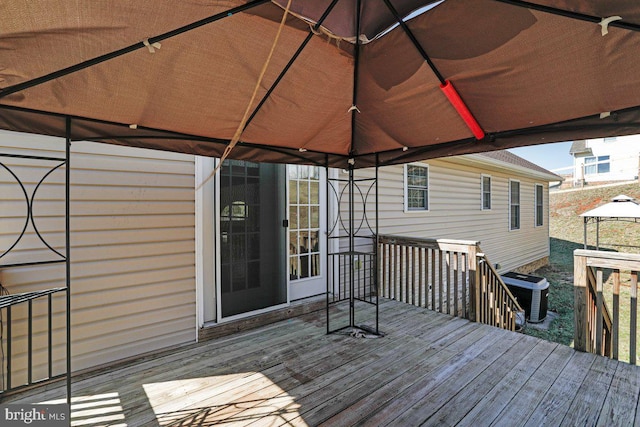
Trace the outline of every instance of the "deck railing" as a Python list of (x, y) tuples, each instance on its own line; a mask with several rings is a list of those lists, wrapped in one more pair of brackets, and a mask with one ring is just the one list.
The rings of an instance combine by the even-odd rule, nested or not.
[(487, 258), (484, 253), (477, 253), (477, 287), (475, 303), (475, 309), (476, 321), (509, 330), (516, 330), (516, 320), (520, 311), (522, 320), (524, 323), (524, 311)]
[(381, 235), (378, 237), (379, 249), (379, 290), (380, 296), (449, 314), (508, 329), (515, 330), (516, 313), (522, 310), (515, 299), (479, 247), (478, 242), (472, 241), (412, 238), (403, 236)]
[[(623, 347), (619, 337), (628, 332), (629, 339), (628, 346), (628, 361), (632, 364), (636, 364), (637, 342), (637, 297), (638, 273), (640, 269), (640, 255), (623, 253), (586, 250), (575, 250), (574, 255), (574, 349), (582, 351), (590, 352), (618, 359), (622, 356), (620, 351)], [(623, 312), (629, 312), (627, 325), (621, 322)], [(611, 304), (611, 311), (607, 303), (607, 298)], [(609, 279), (604, 279), (606, 273)]]

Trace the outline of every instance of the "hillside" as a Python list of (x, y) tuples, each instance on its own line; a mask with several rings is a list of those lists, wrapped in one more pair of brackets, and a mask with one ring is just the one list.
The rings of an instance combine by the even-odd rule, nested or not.
[[(578, 191), (565, 191), (550, 193), (550, 219), (551, 261), (552, 265), (560, 267), (572, 267), (573, 263), (572, 253), (574, 249), (583, 247), (584, 235), (583, 219), (579, 215), (584, 212), (606, 203), (616, 196), (624, 194), (640, 201), (640, 184), (634, 183), (616, 186), (586, 188)], [(640, 252), (637, 248), (628, 248), (627, 246), (640, 246), (640, 224), (631, 224), (627, 222), (608, 221), (600, 223), (600, 249), (621, 250), (628, 252)], [(589, 245), (595, 245), (596, 239), (596, 224), (589, 224), (587, 231)]]
[[(540, 331), (530, 328), (526, 329), (527, 334), (568, 345), (572, 345), (573, 337), (573, 250), (583, 247), (584, 235), (583, 219), (579, 214), (608, 202), (617, 195), (624, 194), (640, 201), (640, 184), (633, 183), (618, 186), (594, 187), (576, 191), (562, 191), (550, 193), (550, 266), (541, 269), (533, 274), (547, 278), (550, 284), (549, 293), (549, 310), (556, 312), (559, 316), (552, 324), (549, 331)], [(640, 223), (609, 221), (600, 224), (600, 249), (640, 253)], [(591, 223), (588, 227), (588, 245), (595, 245), (596, 225)]]

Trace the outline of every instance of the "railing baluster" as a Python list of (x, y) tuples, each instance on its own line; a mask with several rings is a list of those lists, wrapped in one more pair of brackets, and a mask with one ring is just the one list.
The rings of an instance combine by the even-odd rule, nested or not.
[(48, 297), (48, 376), (50, 379), (53, 375), (53, 357), (52, 353), (53, 353), (52, 349), (53, 325), (52, 319), (53, 315), (52, 294), (49, 294)]
[(407, 278), (407, 304), (413, 304), (415, 303), (413, 290), (415, 273), (413, 266), (414, 261), (413, 257), (414, 253), (413, 248), (407, 245), (407, 274), (409, 275)]
[(454, 258), (454, 292), (453, 290), (454, 298), (454, 313), (457, 317), (459, 315), (459, 311), (458, 310), (459, 306), (458, 301), (458, 279), (459, 265), (459, 261), (458, 252), (454, 252), (453, 254)]
[(437, 312), (436, 305), (436, 263), (435, 250), (431, 248), (430, 252), (431, 256), (431, 287), (430, 291), (431, 297), (431, 309)]
[(597, 311), (596, 322), (596, 331), (595, 340), (596, 350), (596, 354), (601, 355), (603, 354), (602, 349), (602, 343), (603, 321), (601, 313), (603, 312), (603, 272), (601, 267), (596, 270), (596, 307)]
[(438, 285), (438, 296), (439, 300), (438, 304), (439, 308), (439, 312), (444, 313), (443, 306), (444, 293), (443, 266), (443, 252), (438, 250), (438, 278), (439, 276)]
[(416, 246), (415, 251), (416, 257), (414, 266), (415, 292), (416, 306), (420, 307), (422, 306), (421, 299), (421, 291), (420, 276), (422, 268), (421, 263), (422, 262), (421, 257), (422, 249)]
[(404, 302), (404, 260), (405, 256), (404, 251), (405, 247), (403, 246), (399, 246), (400, 256), (399, 261), (400, 267), (400, 271), (399, 280), (400, 278), (399, 286), (400, 284), (399, 293), (399, 300), (403, 302)]
[(613, 286), (613, 308), (612, 331), (613, 359), (618, 360), (619, 358), (619, 328), (620, 306), (620, 270), (616, 269), (612, 272)]
[(28, 363), (28, 384), (32, 384), (33, 380), (33, 307), (31, 298), (28, 302), (28, 357), (27, 355)]
[(419, 256), (419, 261), (418, 259), (419, 266), (419, 270), (418, 275), (419, 279), (418, 284), (418, 292), (419, 306), (422, 307), (426, 306), (426, 303), (423, 303), (424, 291), (425, 282), (424, 277), (424, 259), (423, 261), (424, 253), (424, 248), (419, 248), (418, 252)]
[(467, 299), (469, 290), (467, 284), (468, 260), (468, 254), (462, 253), (462, 263), (461, 261), (462, 269), (462, 318), (468, 318), (468, 312), (467, 307), (468, 303)]
[(8, 305), (7, 310), (7, 360), (6, 364), (7, 374), (7, 382), (5, 390), (10, 390), (12, 387), (12, 340), (13, 342), (12, 333), (12, 307)]
[(631, 271), (630, 296), (630, 363), (634, 366), (636, 363), (636, 349), (637, 321), (637, 297), (638, 275), (638, 271)]
[(446, 267), (446, 313), (451, 314), (450, 310), (451, 308), (451, 288), (452, 284), (451, 275), (451, 252), (449, 251), (444, 252)]

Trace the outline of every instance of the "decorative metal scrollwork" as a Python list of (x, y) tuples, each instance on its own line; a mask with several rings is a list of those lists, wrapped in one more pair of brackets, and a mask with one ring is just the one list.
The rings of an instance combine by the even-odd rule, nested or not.
[(56, 259), (52, 260), (36, 260), (25, 263), (21, 263), (16, 265), (27, 264), (34, 264), (56, 262), (61, 262), (66, 260), (66, 256), (52, 246), (44, 237), (40, 231), (36, 223), (34, 213), (34, 204), (38, 191), (49, 176), (68, 162), (65, 159), (42, 157), (4, 154), (0, 154), (0, 158), (9, 158), (24, 159), (38, 161), (52, 162), (52, 165), (37, 183), (30, 195), (25, 184), (14, 170), (6, 162), (0, 161), (0, 168), (7, 171), (13, 178), (19, 187), (25, 203), (26, 208), (26, 212), (22, 228), (17, 238), (4, 250), (0, 248), (0, 267), (16, 266), (10, 263), (4, 264), (2, 262), (3, 258), (13, 251), (26, 235), (30, 223), (37, 237), (48, 250), (55, 255)]

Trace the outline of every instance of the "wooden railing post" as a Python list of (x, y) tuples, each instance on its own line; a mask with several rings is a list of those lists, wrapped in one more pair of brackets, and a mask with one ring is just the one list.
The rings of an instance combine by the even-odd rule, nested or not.
[(587, 297), (587, 259), (583, 256), (574, 255), (574, 346), (575, 350), (586, 352), (587, 350), (587, 305), (586, 301)]
[(477, 246), (470, 246), (467, 261), (469, 283), (469, 302), (470, 306), (469, 315), (469, 320), (476, 322), (478, 321), (478, 309), (480, 304), (479, 299), (480, 295), (478, 289), (479, 277), (477, 251), (478, 253)]

